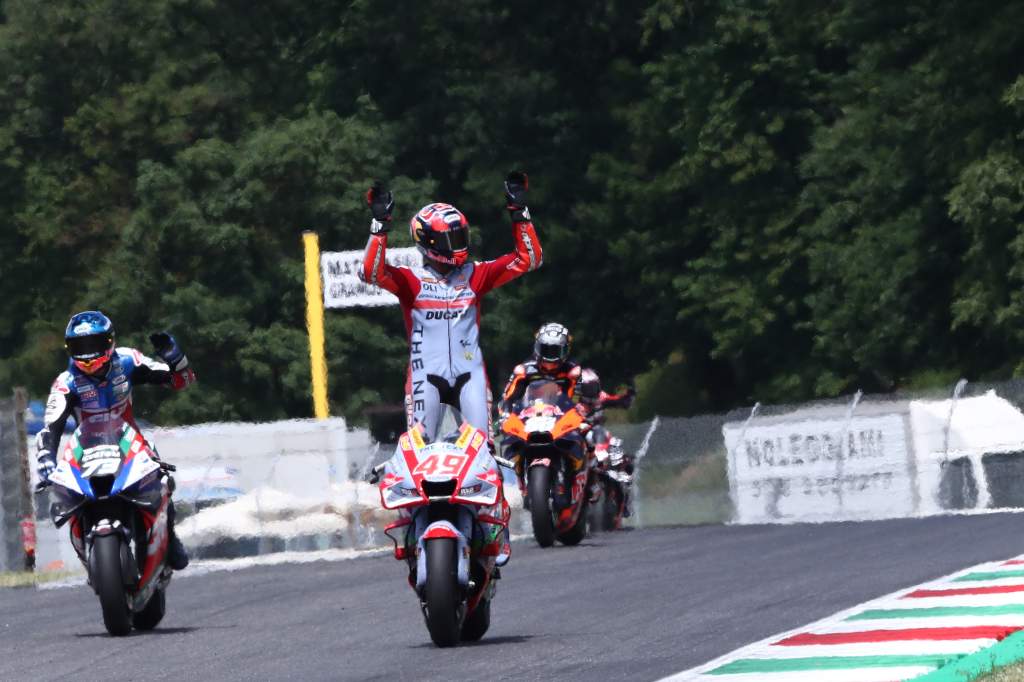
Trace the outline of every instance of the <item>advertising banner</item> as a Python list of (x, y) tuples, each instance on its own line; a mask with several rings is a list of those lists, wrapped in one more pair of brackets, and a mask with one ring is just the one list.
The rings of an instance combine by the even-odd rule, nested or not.
[[(360, 249), (340, 252), (321, 252), (321, 271), (323, 282), (324, 307), (329, 308), (394, 305), (398, 303), (398, 298), (379, 287), (362, 282), (358, 276), (362, 266), (364, 251)], [(415, 246), (403, 248), (389, 248), (386, 253), (386, 259), (389, 264), (420, 267), (422, 258)]]
[(856, 520), (913, 515), (917, 503), (913, 455), (909, 447), (907, 415), (900, 413), (848, 418), (843, 417), (791, 420), (776, 418), (745, 423), (731, 422), (722, 427), (729, 458), (730, 487), (735, 509), (735, 521), (742, 523)]

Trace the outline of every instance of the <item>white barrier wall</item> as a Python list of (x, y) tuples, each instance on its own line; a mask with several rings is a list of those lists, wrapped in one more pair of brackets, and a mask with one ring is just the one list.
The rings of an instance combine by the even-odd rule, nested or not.
[(916, 511), (913, 463), (908, 440), (909, 432), (907, 414), (898, 412), (845, 418), (840, 409), (819, 408), (781, 417), (754, 420), (750, 423), (728, 423), (722, 428), (729, 459), (729, 476), (734, 505), (735, 520), (742, 523), (863, 519), (911, 515)]
[(179, 470), (176, 476), (180, 489), (179, 497), (184, 500), (197, 478), (206, 480), (205, 469), (234, 470), (235, 485), (246, 491), (264, 486), (299, 495), (323, 499), (330, 483), (349, 478), (349, 467), (365, 461), (373, 447), (365, 430), (348, 431), (344, 418), (331, 418), (324, 420), (296, 420), (267, 423), (217, 423), (183, 427), (150, 429), (146, 434), (164, 460), (175, 464)]
[(728, 455), (730, 493), (734, 508), (733, 520), (739, 523), (858, 520), (935, 514), (964, 509), (985, 509), (1007, 505), (1005, 499), (996, 499), (992, 486), (1004, 489), (1024, 484), (1024, 413), (991, 389), (980, 396), (945, 400), (879, 401), (797, 409), (782, 415), (727, 422), (722, 429)]
[(943, 486), (949, 487), (950, 466), (962, 468), (954, 485), (970, 481), (973, 488), (963, 507), (983, 509), (1001, 505), (994, 503), (990, 482), (1000, 475), (985, 464), (993, 455), (1007, 455), (1016, 460), (1024, 450), (1024, 415), (1016, 407), (992, 390), (979, 396), (939, 401), (911, 401), (910, 406), (911, 425), (913, 429), (919, 486), (922, 493), (922, 513), (929, 514), (945, 511)]

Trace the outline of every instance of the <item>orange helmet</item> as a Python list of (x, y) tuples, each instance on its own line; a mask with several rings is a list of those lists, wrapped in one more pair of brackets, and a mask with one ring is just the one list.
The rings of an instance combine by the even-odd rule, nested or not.
[(469, 224), (465, 216), (452, 205), (444, 203), (433, 203), (425, 206), (410, 220), (410, 234), (417, 247), (425, 258), (440, 263), (455, 266), (463, 265), (468, 258)]

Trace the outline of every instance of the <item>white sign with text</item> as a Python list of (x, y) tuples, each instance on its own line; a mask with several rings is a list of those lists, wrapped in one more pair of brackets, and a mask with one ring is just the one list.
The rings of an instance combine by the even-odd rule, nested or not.
[[(329, 308), (339, 308), (361, 306), (375, 306), (394, 305), (398, 303), (397, 297), (377, 286), (363, 282), (359, 279), (364, 253), (363, 249), (338, 252), (321, 252), (321, 271), (323, 283), (324, 307)], [(386, 260), (389, 265), (416, 267), (421, 266), (422, 258), (416, 247), (390, 248), (386, 252)]]
[(727, 423), (722, 428), (728, 453), (730, 489), (735, 508), (735, 522), (747, 523), (856, 520), (910, 516), (916, 511), (913, 455), (909, 448), (907, 418), (904, 413), (850, 418), (784, 420), (772, 419), (770, 423)]

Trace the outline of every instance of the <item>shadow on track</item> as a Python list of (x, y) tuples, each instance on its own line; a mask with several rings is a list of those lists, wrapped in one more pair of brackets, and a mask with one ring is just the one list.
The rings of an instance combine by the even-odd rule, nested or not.
[[(490, 638), (484, 637), (483, 639), (473, 642), (460, 642), (457, 648), (472, 648), (491, 645), (512, 644), (522, 643), (533, 639), (536, 635), (507, 635)], [(438, 647), (429, 642), (412, 645), (408, 648), (415, 649), (434, 649)]]
[[(237, 627), (236, 625), (230, 625), (226, 626), (209, 626), (199, 627), (191, 626), (177, 627), (159, 628), (147, 631), (139, 630), (133, 630), (129, 637), (144, 637), (160, 635), (188, 634), (197, 631), (217, 629), (233, 629)], [(92, 633), (75, 633), (73, 636), (77, 638), (110, 638), (109, 634), (105, 632), (94, 632)]]

